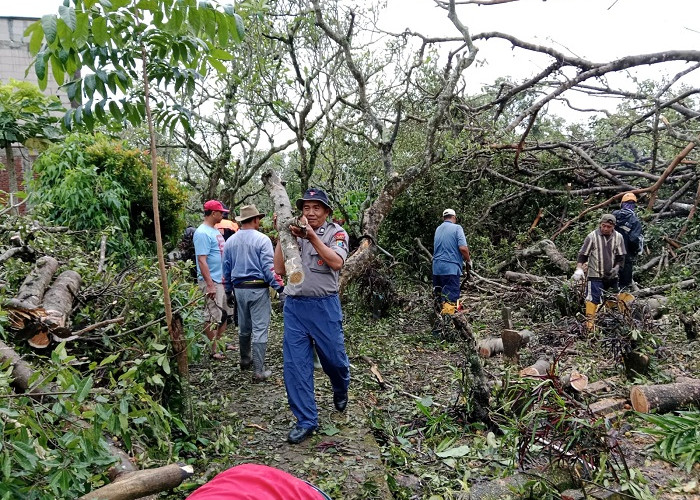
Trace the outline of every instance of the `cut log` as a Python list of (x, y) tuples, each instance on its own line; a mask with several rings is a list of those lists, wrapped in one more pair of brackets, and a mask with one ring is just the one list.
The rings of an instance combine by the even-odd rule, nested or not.
[(71, 333), (68, 323), (74, 300), (82, 283), (82, 279), (78, 273), (71, 270), (67, 270), (60, 274), (45, 294), (43, 301), (44, 316), (42, 320), (47, 327), (50, 333), (60, 338), (68, 337)]
[(586, 387), (585, 392), (588, 394), (595, 394), (601, 392), (609, 392), (616, 385), (620, 382), (620, 376), (614, 376), (609, 378), (591, 383)]
[(546, 358), (541, 358), (536, 362), (528, 367), (524, 368), (520, 371), (520, 375), (524, 377), (529, 376), (543, 376), (547, 374), (551, 368), (552, 364), (551, 360)]
[(509, 341), (518, 346), (516, 350), (525, 345), (534, 337), (534, 333), (528, 330), (522, 330), (518, 332), (513, 332), (516, 336), (504, 333), (510, 339), (499, 338), (495, 337), (483, 340), (478, 343), (477, 348), (481, 357), (488, 358), (500, 353), (504, 352), (504, 343)]
[(25, 279), (19, 290), (18, 296), (8, 301), (5, 306), (7, 308), (15, 308), (30, 311), (39, 307), (42, 301), (45, 292), (54, 274), (58, 268), (58, 261), (52, 257), (48, 256), (42, 256), (36, 263), (35, 267)]
[(660, 294), (662, 292), (669, 290), (673, 288), (684, 289), (694, 288), (696, 286), (696, 282), (695, 278), (689, 278), (691, 279), (680, 281), (682, 282), (668, 284), (664, 285), (660, 285), (655, 287), (646, 288), (638, 290), (635, 294), (636, 297), (646, 297)]
[(466, 495), (458, 498), (464, 498), (470, 500), (502, 500), (510, 498), (517, 498), (513, 491), (516, 491), (534, 478), (542, 478), (561, 491), (572, 487), (577, 483), (567, 468), (555, 465), (546, 468), (530, 469), (524, 472), (518, 472), (505, 478), (495, 479), (491, 481), (473, 484)]
[(296, 237), (291, 234), (289, 227), (292, 225), (298, 225), (297, 218), (292, 215), (292, 207), (287, 193), (278, 175), (273, 171), (268, 171), (262, 174), (262, 180), (269, 194), (273, 201), (274, 209), (277, 216), (277, 229), (279, 236), (279, 243), (281, 247), (285, 262), (285, 269), (289, 284), (294, 285), (298, 285), (302, 283), (304, 279), (304, 274), (298, 244)]
[(564, 375), (561, 379), (562, 388), (572, 390), (578, 392), (585, 390), (588, 385), (588, 376), (582, 374), (576, 370), (572, 370), (569, 374)]
[(2, 341), (0, 341), (0, 364), (9, 361), (12, 368), (11, 377), (12, 375), (12, 385), (23, 392), (29, 390), (30, 379), (33, 374), (33, 372), (29, 364), (23, 360), (21, 358), (17, 352)]
[(700, 405), (700, 379), (693, 382), (684, 382), (668, 384), (640, 386), (635, 386), (631, 389), (630, 398), (633, 408), (637, 411), (643, 413), (648, 413), (653, 410), (657, 410), (659, 414), (675, 410), (685, 405), (693, 404)]
[(481, 357), (487, 358), (500, 353), (503, 352), (503, 342), (501, 338), (497, 338), (492, 338), (486, 339), (479, 342), (477, 348)]
[(132, 500), (160, 492), (170, 490), (180, 485), (183, 480), (193, 475), (193, 469), (192, 465), (176, 464), (171, 464), (159, 468), (136, 471), (123, 474), (118, 480), (82, 496), (79, 500)]

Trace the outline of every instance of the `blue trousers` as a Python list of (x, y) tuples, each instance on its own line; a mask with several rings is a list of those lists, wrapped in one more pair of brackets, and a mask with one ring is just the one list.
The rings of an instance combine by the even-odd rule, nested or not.
[(287, 296), (284, 306), (284, 334), (283, 349), (284, 367), (283, 372), (289, 405), (300, 426), (304, 428), (314, 428), (318, 426), (318, 414), (315, 398), (313, 356), (314, 343), (324, 372), (329, 376), (334, 394), (341, 394), (347, 392), (350, 380), (349, 360), (345, 350), (340, 301), (337, 295), (322, 297), (303, 297)]
[(434, 296), (442, 303), (446, 301), (456, 303), (460, 296), (460, 275), (433, 275)]

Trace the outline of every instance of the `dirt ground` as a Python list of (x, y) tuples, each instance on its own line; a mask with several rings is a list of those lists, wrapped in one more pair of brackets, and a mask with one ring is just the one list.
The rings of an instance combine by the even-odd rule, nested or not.
[[(427, 321), (400, 313), (379, 325), (368, 320), (346, 324), (346, 344), (351, 363), (350, 401), (346, 412), (340, 414), (333, 407), (330, 385), (324, 373), (318, 369), (315, 376), (320, 425), (316, 435), (299, 445), (287, 444), (286, 435), (295, 423), (287, 402), (282, 375), (282, 330), (280, 314), (274, 312), (267, 361), (274, 374), (266, 383), (251, 383), (250, 371), (241, 372), (238, 366), (238, 351), (227, 351), (225, 361), (206, 360), (191, 369), (196, 398), (215, 398), (228, 395), (229, 404), (221, 409), (221, 421), (234, 427), (237, 447), (225, 460), (209, 464), (208, 469), (199, 473), (199, 480), (208, 479), (225, 468), (242, 463), (255, 462), (277, 467), (318, 486), (334, 499), (389, 499), (393, 497), (387, 482), (387, 474), (414, 493), (410, 498), (423, 498), (422, 477), (394, 469), (374, 435), (370, 419), (380, 411), (399, 422), (415, 418), (416, 401), (429, 396), (434, 404), (449, 407), (456, 400), (458, 389), (455, 374), (461, 356), (454, 344), (431, 337)], [(667, 463), (654, 459), (648, 447), (654, 440), (626, 423), (627, 407), (609, 414), (611, 421), (620, 431), (618, 435), (630, 464), (643, 472), (657, 498), (676, 500), (700, 500), (700, 466), (689, 474)], [(528, 324), (539, 336), (524, 354), (523, 363), (559, 346), (567, 345), (567, 355), (561, 358), (562, 369), (574, 366), (593, 376), (591, 380), (620, 375), (619, 365), (595, 352), (595, 343), (585, 339), (553, 339), (546, 326)], [(675, 331), (663, 338), (675, 348), (662, 349), (658, 361), (688, 376), (697, 375), (700, 362), (697, 355), (698, 341), (689, 344)], [(494, 321), (484, 320), (483, 309), (471, 313), (481, 322), (475, 329), (475, 335), (481, 338), (498, 332), (497, 311), (493, 313)], [(627, 397), (630, 385), (623, 381), (610, 387), (601, 394), (590, 396), (590, 402), (606, 397)], [(495, 357), (484, 362), (488, 376), (496, 380), (504, 368), (502, 359)], [(387, 385), (382, 390), (370, 368), (372, 362)], [(476, 472), (471, 476), (474, 482), (484, 481), (487, 477)], [(447, 469), (438, 460), (436, 467)]]

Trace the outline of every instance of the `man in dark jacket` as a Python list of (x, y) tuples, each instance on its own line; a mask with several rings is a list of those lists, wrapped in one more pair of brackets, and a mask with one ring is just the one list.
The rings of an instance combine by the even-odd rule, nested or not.
[(637, 200), (635, 193), (628, 192), (623, 195), (621, 205), (621, 209), (612, 212), (616, 219), (616, 224), (615, 228), (623, 237), (625, 248), (627, 253), (623, 267), (620, 271), (619, 278), (619, 286), (621, 290), (631, 287), (633, 280), (633, 268), (636, 256), (642, 253), (643, 245), (642, 225), (638, 218), (634, 212)]

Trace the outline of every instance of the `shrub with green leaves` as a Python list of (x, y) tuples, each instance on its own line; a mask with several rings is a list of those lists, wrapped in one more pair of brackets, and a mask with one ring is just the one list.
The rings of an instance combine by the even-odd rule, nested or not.
[[(31, 185), (34, 191), (36, 210), (57, 224), (67, 225), (75, 229), (109, 230), (112, 234), (108, 240), (110, 251), (124, 255), (136, 253), (152, 253), (155, 236), (153, 221), (150, 160), (146, 152), (131, 148), (124, 142), (113, 140), (101, 135), (72, 134), (61, 144), (54, 145), (39, 157), (34, 165), (35, 177)], [(161, 229), (164, 239), (175, 242), (184, 227), (183, 213), (187, 199), (186, 191), (177, 183), (168, 165), (159, 159), (158, 170), (158, 188)]]

